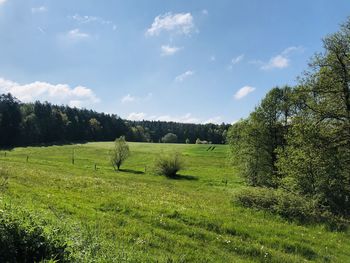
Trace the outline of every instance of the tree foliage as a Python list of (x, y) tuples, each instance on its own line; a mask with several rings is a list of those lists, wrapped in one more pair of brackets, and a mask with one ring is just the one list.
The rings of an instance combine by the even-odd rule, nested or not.
[(283, 175), (294, 180), (294, 190), (317, 200), (321, 209), (329, 210), (336, 214), (350, 216), (350, 89), (350, 20), (342, 26), (340, 31), (324, 39), (325, 53), (316, 55), (311, 64), (310, 70), (306, 73), (301, 85), (297, 88), (298, 100), (301, 109), (294, 119), (285, 150), (281, 152), (278, 164)]
[(350, 19), (342, 25), (340, 31), (325, 38), (323, 42), (325, 51), (317, 55), (313, 58), (309, 68), (302, 77), (298, 86), (292, 89), (287, 87), (281, 89), (275, 88), (268, 93), (261, 103), (248, 118), (237, 123), (230, 129), (228, 136), (232, 155), (233, 163), (240, 167), (241, 172), (249, 184), (256, 186), (278, 187), (290, 193), (302, 196), (313, 202), (319, 211), (329, 212), (337, 216), (350, 217)]
[(19, 136), (20, 130), (21, 114), (20, 110), (19, 101), (10, 94), (6, 94), (0, 95), (0, 146), (11, 146), (15, 144)]
[(177, 141), (177, 135), (172, 133), (168, 133), (163, 137), (162, 138), (162, 142), (165, 143), (176, 143)]
[(292, 92), (291, 88), (286, 86), (282, 88), (276, 87), (269, 92), (258, 107), (250, 115), (248, 119), (242, 120), (232, 126), (228, 134), (228, 140), (230, 145), (232, 160), (234, 165), (238, 166), (241, 173), (246, 179), (249, 184), (255, 186), (266, 186), (275, 187), (278, 185), (279, 177), (276, 166), (277, 155), (276, 148), (284, 146), (284, 137), (288, 130), (288, 124), (292, 109), (290, 100)]
[(177, 142), (181, 143), (185, 143), (186, 139), (194, 142), (197, 137), (208, 139), (216, 143), (224, 143), (225, 139), (226, 131), (230, 125), (224, 124), (219, 125), (211, 124), (189, 124), (170, 122), (150, 121), (134, 122), (123, 120), (116, 115), (112, 114), (99, 113), (91, 110), (74, 108), (63, 106), (53, 105), (47, 102), (42, 103), (38, 101), (34, 103), (22, 103), (10, 94), (0, 95), (0, 147), (7, 147), (25, 145), (88, 141), (111, 141), (120, 136), (125, 136), (128, 141), (147, 142), (161, 142), (163, 135), (171, 132), (177, 136)]
[(119, 171), (120, 169), (120, 167), (127, 158), (128, 158), (129, 154), (129, 147), (123, 135), (115, 140), (114, 147), (114, 148), (111, 154), (111, 161), (114, 168), (114, 169)]

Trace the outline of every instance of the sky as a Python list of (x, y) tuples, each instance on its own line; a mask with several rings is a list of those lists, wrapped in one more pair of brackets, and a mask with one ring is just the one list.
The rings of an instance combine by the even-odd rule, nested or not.
[(119, 115), (123, 118), (134, 120), (144, 119), (196, 123), (232, 123), (247, 116), (259, 103), (270, 89), (276, 86), (295, 85), (315, 53), (322, 51), (322, 37), (337, 31), (350, 14), (350, 2), (346, 0), (285, 0), (216, 0), (185, 0), (170, 1), (158, 0), (101, 0), (0, 0), (0, 93), (11, 93), (23, 102), (44, 101)]

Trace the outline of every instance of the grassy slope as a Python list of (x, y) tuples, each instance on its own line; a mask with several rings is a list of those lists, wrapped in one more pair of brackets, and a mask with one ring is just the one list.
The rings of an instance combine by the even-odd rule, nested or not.
[[(128, 252), (127, 257), (135, 261), (155, 260), (164, 261), (171, 259), (175, 261), (206, 262), (249, 262), (253, 261), (280, 262), (299, 262), (303, 261), (330, 262), (350, 262), (350, 234), (330, 232), (319, 226), (300, 226), (265, 213), (239, 207), (232, 203), (232, 195), (244, 185), (227, 164), (227, 146), (216, 146), (215, 151), (206, 151), (207, 145), (183, 145), (130, 143), (131, 155), (123, 167), (126, 171), (115, 173), (109, 164), (108, 152), (113, 143), (89, 143), (81, 145), (17, 148), (6, 154), (0, 153), (0, 165), (6, 167), (12, 173), (8, 194), (12, 203), (18, 204), (31, 210), (40, 211), (43, 217), (58, 218), (61, 224), (73, 226), (79, 224), (90, 230), (91, 237), (99, 244), (100, 248), (96, 250), (96, 255), (109, 262), (120, 255), (120, 246)], [(173, 180), (151, 174), (150, 165), (157, 154), (174, 150), (183, 152), (187, 163), (187, 169), (182, 171), (183, 179)], [(71, 164), (72, 149), (75, 149), (75, 165)], [(75, 228), (71, 226), (72, 236), (78, 234), (73, 232)], [(96, 162), (98, 170), (93, 170)], [(25, 161), (29, 154), (29, 163)]]

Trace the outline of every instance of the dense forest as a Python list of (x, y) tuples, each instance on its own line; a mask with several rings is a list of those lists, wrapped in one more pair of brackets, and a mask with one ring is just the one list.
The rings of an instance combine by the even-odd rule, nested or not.
[(264, 190), (246, 193), (240, 198), (242, 202), (248, 205), (278, 211), (284, 215), (288, 214), (292, 217), (296, 215), (309, 219), (313, 217), (318, 220), (330, 214), (342, 219), (350, 217), (350, 63), (350, 19), (337, 33), (327, 36), (324, 40), (324, 52), (315, 55), (311, 61), (309, 69), (303, 74), (297, 86), (293, 87), (276, 87), (271, 90), (248, 118), (244, 119), (233, 125), (228, 134), (233, 163), (237, 166), (249, 185), (256, 187), (260, 187)]
[(128, 123), (131, 128), (131, 134), (128, 136), (130, 140), (140, 141), (144, 141), (161, 142), (165, 135), (169, 133), (175, 134), (177, 137), (177, 141), (183, 143), (195, 143), (197, 139), (199, 139), (205, 142), (211, 142), (217, 144), (221, 144), (225, 143), (227, 131), (230, 126), (229, 124), (222, 123), (221, 125), (211, 124), (202, 124), (180, 123), (173, 122), (155, 121), (145, 121), (129, 121)]
[(171, 142), (188, 143), (195, 143), (197, 139), (208, 142), (219, 143), (225, 143), (226, 132), (229, 126), (225, 124), (220, 125), (210, 124), (187, 124), (170, 122), (152, 121), (140, 121), (136, 122), (123, 120), (116, 115), (111, 115), (103, 113), (98, 113), (92, 110), (72, 108), (67, 106), (61, 106), (53, 105), (47, 102), (23, 103), (10, 94), (0, 95), (0, 147), (5, 147), (19, 145), (28, 145), (46, 143), (93, 141), (110, 141), (120, 136), (125, 135), (128, 141), (149, 142), (162, 142), (162, 139), (166, 134), (171, 133), (176, 135), (176, 140)]

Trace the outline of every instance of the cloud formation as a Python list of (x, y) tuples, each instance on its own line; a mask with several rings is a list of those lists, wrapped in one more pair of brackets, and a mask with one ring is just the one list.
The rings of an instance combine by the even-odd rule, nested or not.
[(222, 119), (222, 117), (220, 116), (216, 116), (211, 118), (210, 118), (204, 121), (203, 123), (206, 124), (208, 123), (219, 124), (223, 122)]
[(73, 29), (67, 32), (66, 36), (70, 39), (73, 40), (80, 40), (87, 39), (91, 36), (87, 33), (81, 32), (79, 28), (75, 28), (77, 29)]
[(275, 69), (275, 68), (280, 69), (287, 68), (290, 64), (290, 54), (293, 52), (298, 51), (302, 51), (303, 49), (302, 47), (298, 47), (292, 46), (287, 48), (279, 54), (271, 58), (270, 59), (267, 63), (259, 62), (258, 63), (262, 64), (261, 67), (262, 70), (266, 70)]
[(199, 123), (200, 121), (200, 119), (195, 117), (193, 117), (191, 113), (186, 113), (188, 114), (178, 116), (164, 115), (158, 115), (160, 116), (153, 115), (149, 115), (143, 112), (132, 112), (134, 113), (130, 113), (127, 117), (128, 120), (142, 120), (147, 119), (151, 120), (164, 121), (172, 122), (191, 123)]
[(116, 30), (117, 28), (117, 27), (112, 21), (103, 19), (102, 17), (95, 16), (91, 16), (85, 15), (83, 16), (79, 14), (76, 14), (72, 16), (69, 16), (69, 18), (79, 23), (80, 24), (96, 23), (102, 25), (106, 25), (111, 26), (112, 30)]
[(244, 54), (240, 54), (240, 55), (231, 59), (231, 63), (229, 64), (228, 68), (230, 71), (233, 67), (233, 65), (235, 65), (241, 62), (244, 58)]
[(137, 121), (146, 120), (165, 121), (171, 122), (190, 123), (200, 123), (204, 124), (209, 123), (219, 124), (222, 123), (222, 118), (221, 116), (217, 116), (204, 120), (204, 121), (200, 118), (194, 116), (190, 113), (187, 113), (183, 115), (174, 116), (170, 115), (149, 115), (144, 112), (131, 112), (127, 117), (128, 120), (132, 120)]
[(182, 82), (186, 79), (193, 75), (194, 75), (194, 71), (189, 70), (177, 76), (175, 79), (176, 82)]
[(172, 46), (166, 45), (162, 45), (161, 48), (161, 55), (164, 56), (169, 56), (173, 55), (182, 49), (181, 47)]
[(232, 58), (231, 63), (232, 64), (234, 65), (239, 63), (240, 62), (244, 59), (244, 54), (240, 54), (239, 56)]
[(121, 102), (124, 103), (129, 103), (142, 101), (144, 101), (142, 102), (147, 101), (151, 99), (153, 95), (152, 93), (148, 93), (147, 95), (143, 97), (139, 97), (133, 96), (129, 94), (128, 94), (123, 97), (122, 96)]
[(4, 4), (7, 0), (0, 0), (0, 5)]
[(243, 98), (248, 95), (248, 94), (253, 92), (256, 89), (253, 87), (249, 86), (245, 86), (241, 88), (234, 94), (234, 98), (237, 100), (239, 100)]
[(34, 14), (35, 13), (43, 13), (47, 11), (47, 8), (44, 6), (38, 6), (40, 7), (35, 7), (31, 8), (31, 12)]
[(24, 102), (32, 102), (37, 100), (44, 101), (48, 101), (55, 104), (63, 104), (68, 105), (74, 107), (85, 107), (90, 106), (99, 102), (100, 100), (94, 93), (92, 90), (83, 86), (77, 86), (73, 88), (66, 84), (51, 84), (46, 82), (36, 81), (32, 83), (26, 84), (20, 84), (16, 82), (2, 78), (0, 78), (0, 93), (10, 93), (20, 100)]
[(146, 114), (142, 112), (136, 113), (138, 112), (132, 112), (134, 113), (130, 113), (127, 117), (128, 120), (136, 121), (140, 121), (145, 119), (147, 115), (148, 114)]
[(192, 17), (191, 13), (179, 13), (173, 14), (170, 12), (162, 15), (156, 16), (150, 28), (147, 29), (146, 34), (147, 35), (151, 36), (155, 36), (159, 35), (162, 31), (172, 32), (173, 33), (184, 34), (186, 35), (191, 33), (194, 29), (193, 17)]

